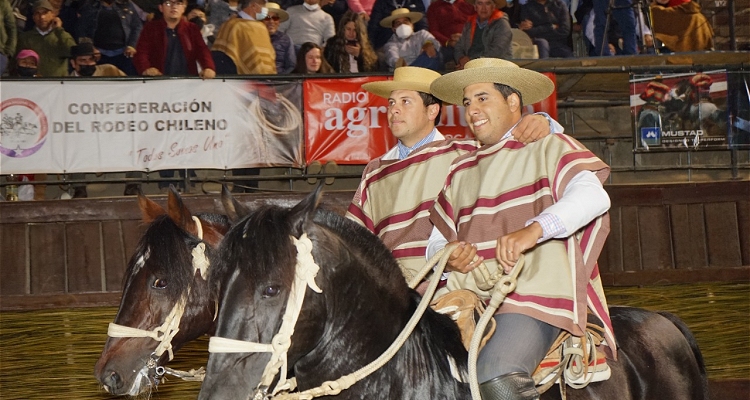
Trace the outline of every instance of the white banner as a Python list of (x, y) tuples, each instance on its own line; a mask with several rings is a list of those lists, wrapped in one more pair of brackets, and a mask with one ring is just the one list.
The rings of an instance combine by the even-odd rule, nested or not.
[(299, 81), (271, 81), (174, 79), (170, 80), (120, 81), (3, 81), (0, 91), (0, 174), (29, 173), (102, 172), (173, 169), (225, 169), (270, 166), (300, 167), (304, 166), (302, 144), (301, 85)]

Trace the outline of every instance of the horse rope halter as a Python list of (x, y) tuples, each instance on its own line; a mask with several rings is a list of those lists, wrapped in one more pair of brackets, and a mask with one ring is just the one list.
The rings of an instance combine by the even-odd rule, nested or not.
[[(302, 392), (288, 393), (296, 388), (296, 378), (287, 379), (287, 352), (290, 346), (295, 324), (301, 310), (304, 294), (308, 286), (318, 293), (323, 293), (314, 280), (319, 268), (312, 256), (312, 243), (305, 233), (299, 239), (290, 237), (298, 251), (294, 280), (280, 330), (272, 339), (272, 345), (212, 336), (209, 342), (209, 353), (237, 353), (270, 352), (272, 356), (253, 395), (252, 400), (278, 399), (282, 400), (309, 400), (316, 397), (337, 395), (368, 376), (391, 360), (410, 336), (428, 307), (439, 283), (437, 279), (431, 280), (423, 297), (413, 315), (391, 345), (376, 359), (367, 365), (352, 373), (333, 381), (324, 382), (319, 386)], [(477, 325), (471, 344), (469, 374), (472, 396), (476, 399), (481, 399), (476, 376), (476, 361), (483, 332), (494, 312), (507, 295), (515, 289), (518, 275), (524, 264), (523, 253), (510, 275), (492, 276), (483, 263), (478, 267), (483, 269), (482, 273), (485, 286), (492, 289), (492, 298), (486, 312)], [(433, 256), (409, 283), (409, 287), (413, 289), (433, 269), (436, 277), (442, 274), (452, 251), (458, 246), (454, 244), (446, 247)], [(280, 376), (277, 384), (273, 391), (269, 393), (270, 384), (280, 371)], [(453, 376), (460, 381), (459, 371), (454, 371), (451, 362)], [(472, 372), (471, 364), (472, 356), (474, 368)]]
[[(174, 357), (171, 341), (178, 332), (180, 323), (192, 286), (191, 282), (168, 314), (163, 324), (151, 330), (128, 327), (114, 323), (110, 323), (108, 329), (108, 336), (115, 338), (142, 338), (149, 337), (159, 342), (159, 344), (151, 355), (147, 363), (147, 368), (154, 371), (157, 380), (167, 373), (187, 381), (202, 381), (205, 374), (203, 366), (197, 370), (181, 371), (157, 365), (157, 362), (164, 352), (168, 352), (170, 362)], [(206, 243), (202, 242), (203, 236), (203, 230), (200, 221), (197, 217), (191, 216), (197, 227), (197, 236), (200, 241), (191, 251), (192, 255), (193, 275), (199, 271), (202, 279), (206, 280), (210, 263), (205, 254)]]

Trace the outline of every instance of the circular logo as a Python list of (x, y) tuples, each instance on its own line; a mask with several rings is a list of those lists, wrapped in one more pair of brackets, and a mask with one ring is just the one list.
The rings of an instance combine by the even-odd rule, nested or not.
[(46, 116), (38, 105), (29, 100), (21, 98), (12, 98), (0, 103), (0, 153), (10, 157), (18, 158), (27, 157), (38, 151), (45, 143), (48, 131), (48, 124)]

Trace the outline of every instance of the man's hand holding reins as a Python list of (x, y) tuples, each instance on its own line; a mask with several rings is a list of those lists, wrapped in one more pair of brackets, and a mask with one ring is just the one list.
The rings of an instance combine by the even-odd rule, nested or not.
[(519, 256), (526, 251), (536, 246), (537, 242), (543, 235), (543, 231), (541, 226), (537, 221), (522, 229), (498, 238), (496, 250), (496, 256), (505, 273), (510, 273), (513, 267), (518, 260)]
[(476, 245), (462, 241), (460, 242), (452, 242), (458, 244), (458, 245), (451, 254), (447, 262), (446, 269), (445, 267), (446, 272), (450, 271), (454, 271), (462, 273), (468, 273), (480, 264), (485, 259), (482, 257), (477, 257), (477, 250)]

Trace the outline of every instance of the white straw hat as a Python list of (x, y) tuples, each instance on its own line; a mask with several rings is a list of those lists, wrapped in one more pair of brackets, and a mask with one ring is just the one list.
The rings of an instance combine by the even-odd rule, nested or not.
[(452, 104), (463, 104), (463, 91), (467, 86), (477, 83), (497, 83), (506, 85), (521, 92), (522, 100), (525, 105), (536, 103), (545, 99), (555, 91), (554, 83), (547, 77), (541, 73), (520, 67), (514, 63), (506, 60), (495, 58), (479, 58), (467, 62), (464, 69), (447, 74), (436, 79), (431, 86), (431, 93), (439, 99)]
[(441, 76), (435, 71), (419, 67), (404, 66), (395, 69), (394, 72), (393, 80), (372, 82), (362, 85), (363, 89), (380, 97), (389, 98), (392, 91), (397, 90), (412, 90), (429, 94), (432, 82)]
[(380, 22), (380, 26), (387, 28), (391, 28), (393, 20), (400, 18), (407, 17), (414, 24), (423, 18), (423, 14), (419, 12), (412, 12), (406, 8), (399, 8), (392, 11), (390, 16), (383, 18)]
[(279, 4), (272, 2), (267, 2), (265, 6), (268, 10), (269, 13), (273, 13), (279, 16), (281, 22), (287, 21), (289, 18), (289, 14), (284, 10), (283, 10)]

